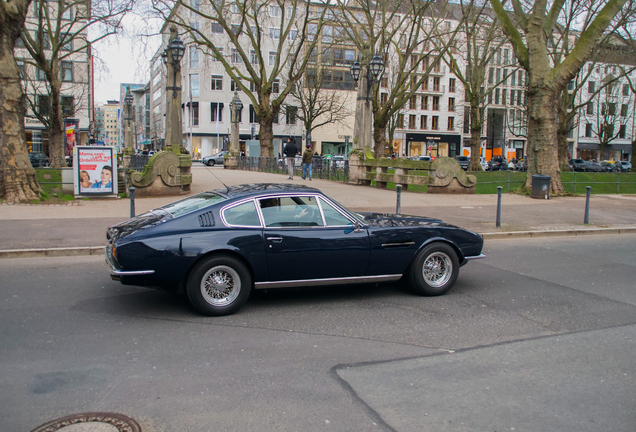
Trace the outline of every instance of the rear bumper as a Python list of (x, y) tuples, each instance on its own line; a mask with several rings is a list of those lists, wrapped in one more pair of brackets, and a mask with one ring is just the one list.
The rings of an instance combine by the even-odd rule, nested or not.
[(108, 265), (110, 269), (110, 275), (112, 280), (121, 281), (121, 276), (141, 276), (154, 274), (156, 272), (153, 270), (140, 270), (128, 271), (122, 270), (118, 267), (112, 254), (110, 246), (105, 246), (105, 260)]

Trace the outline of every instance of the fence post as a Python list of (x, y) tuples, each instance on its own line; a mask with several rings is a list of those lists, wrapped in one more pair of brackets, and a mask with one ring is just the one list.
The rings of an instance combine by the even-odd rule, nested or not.
[(134, 204), (135, 196), (135, 187), (131, 187), (129, 188), (130, 196), (130, 216), (131, 218), (135, 217), (135, 202)]
[(510, 191), (510, 169), (508, 169), (507, 182), (507, 193), (511, 192)]
[(500, 227), (501, 219), (501, 202), (502, 188), (503, 187), (499, 186), (497, 188), (498, 192), (497, 205), (496, 224), (497, 229), (498, 228)]
[(620, 182), (620, 171), (618, 172), (617, 187), (617, 194), (619, 194)]
[(586, 190), (586, 201), (584, 219), (584, 225), (589, 225), (589, 205), (590, 199), (591, 187), (587, 185)]
[(576, 194), (576, 178), (577, 174), (575, 170), (574, 173), (574, 186), (573, 193)]
[(401, 184), (397, 184), (396, 187), (397, 196), (396, 213), (398, 215), (400, 215), (401, 211), (401, 196), (402, 186)]

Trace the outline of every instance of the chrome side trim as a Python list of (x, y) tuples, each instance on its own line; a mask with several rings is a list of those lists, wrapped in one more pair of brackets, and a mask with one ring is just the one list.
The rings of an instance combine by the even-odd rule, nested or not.
[(282, 288), (285, 287), (312, 286), (319, 286), (336, 285), (360, 283), (367, 283), (390, 282), (399, 280), (402, 276), (401, 274), (399, 275), (388, 275), (370, 276), (354, 277), (332, 278), (319, 279), (301, 280), (282, 281), (270, 282), (258, 282), (254, 283), (255, 289)]
[(392, 243), (382, 244), (382, 247), (386, 247), (388, 248), (393, 247), (397, 247), (410, 246), (415, 244), (415, 242), (404, 242), (402, 243)]
[(483, 254), (481, 254), (477, 256), (473, 256), (465, 257), (466, 260), (470, 260), (481, 259), (486, 257), (486, 255), (482, 253)]

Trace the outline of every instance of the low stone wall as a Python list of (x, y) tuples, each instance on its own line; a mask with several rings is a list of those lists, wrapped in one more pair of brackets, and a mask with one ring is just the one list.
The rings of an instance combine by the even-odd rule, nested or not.
[[(385, 158), (375, 159), (371, 156), (370, 151), (366, 151), (362, 156), (358, 151), (351, 154), (349, 163), (350, 171), (350, 183), (370, 186), (374, 180), (377, 188), (386, 188), (388, 183), (401, 184), (404, 190), (408, 190), (409, 185), (428, 185), (428, 193), (467, 194), (475, 194), (476, 176), (467, 174), (455, 159), (447, 157), (438, 157), (432, 161), (416, 161), (405, 159), (389, 159)], [(389, 169), (393, 169), (394, 173), (388, 173)]]
[(161, 151), (152, 156), (148, 161), (142, 172), (135, 171), (131, 171), (130, 176), (130, 182), (136, 189), (135, 196), (142, 197), (165, 196), (172, 196), (189, 193), (192, 180), (192, 176), (191, 172), (192, 160), (189, 154), (184, 154), (178, 155), (171, 151)]

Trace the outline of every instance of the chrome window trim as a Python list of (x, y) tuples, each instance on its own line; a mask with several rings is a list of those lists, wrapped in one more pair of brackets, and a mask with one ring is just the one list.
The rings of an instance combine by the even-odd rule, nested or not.
[(402, 274), (394, 274), (392, 275), (362, 276), (356, 277), (329, 278), (321, 279), (292, 280), (288, 281), (262, 282), (254, 282), (254, 289), (262, 289), (305, 286), (321, 286), (364, 283), (393, 282), (399, 280), (402, 276)]

